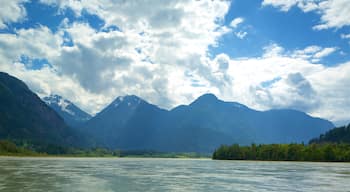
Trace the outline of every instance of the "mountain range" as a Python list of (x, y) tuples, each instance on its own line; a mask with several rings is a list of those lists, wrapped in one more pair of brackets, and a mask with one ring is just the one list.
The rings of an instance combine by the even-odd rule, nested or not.
[(188, 105), (182, 105), (170, 110), (162, 109), (136, 96), (132, 95), (117, 98), (109, 105), (85, 124), (85, 130), (92, 135), (101, 143), (110, 148), (116, 148), (132, 150), (149, 150), (185, 152), (195, 151), (196, 152), (210, 152), (222, 144), (229, 144), (236, 143), (244, 145), (254, 143), (276, 143), (307, 142), (312, 138), (335, 126), (327, 120), (312, 117), (300, 111), (285, 109), (262, 111), (253, 110), (239, 103), (233, 102), (227, 102), (220, 100), (213, 94), (204, 94)]
[(0, 139), (20, 139), (59, 144), (78, 144), (82, 145), (84, 138), (89, 138), (90, 142), (97, 146), (107, 147), (111, 149), (134, 150), (149, 150), (169, 152), (213, 152), (219, 145), (237, 143), (243, 145), (254, 143), (277, 143), (306, 142), (334, 127), (332, 123), (323, 119), (312, 117), (303, 112), (287, 109), (279, 109), (264, 111), (257, 111), (239, 103), (222, 101), (212, 94), (204, 94), (188, 105), (181, 105), (170, 110), (160, 108), (134, 95), (118, 97), (104, 109), (93, 117), (79, 108), (71, 102), (57, 95), (53, 95), (43, 98), (43, 101), (21, 81), (5, 73), (0, 73)]

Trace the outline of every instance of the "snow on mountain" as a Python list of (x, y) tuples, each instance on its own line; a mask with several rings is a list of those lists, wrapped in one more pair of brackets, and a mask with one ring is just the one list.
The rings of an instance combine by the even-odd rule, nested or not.
[(82, 110), (73, 103), (70, 101), (58, 95), (49, 95), (51, 96), (44, 97), (43, 100), (60, 115), (65, 121), (68, 125), (75, 127), (79, 126), (83, 123), (91, 118), (91, 115), (90, 115)]

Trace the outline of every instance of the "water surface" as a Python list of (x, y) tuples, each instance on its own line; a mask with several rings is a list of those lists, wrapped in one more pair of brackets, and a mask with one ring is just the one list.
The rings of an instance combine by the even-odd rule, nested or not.
[(295, 162), (268, 162), (246, 161), (226, 161), (175, 159), (153, 159), (131, 158), (22, 158), (0, 157), (0, 191), (23, 192), (33, 191), (37, 192), (58, 191), (89, 191), (93, 192), (100, 191), (180, 191), (267, 191), (274, 191), (278, 192), (285, 191), (316, 191), (320, 192), (339, 191), (350, 191), (350, 163), (317, 163)]

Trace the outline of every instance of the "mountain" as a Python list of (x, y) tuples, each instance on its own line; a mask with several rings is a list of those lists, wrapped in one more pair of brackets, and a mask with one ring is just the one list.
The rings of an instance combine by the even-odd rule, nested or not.
[(121, 97), (117, 98), (109, 105), (85, 124), (88, 128), (87, 130), (90, 134), (95, 136), (103, 145), (110, 148), (133, 149), (153, 149), (152, 143), (155, 141), (155, 133), (163, 114), (166, 113), (166, 110), (161, 109), (154, 105), (150, 104), (138, 97), (133, 95)]
[(87, 122), (87, 130), (106, 146), (112, 148), (142, 150), (149, 149), (161, 151), (196, 152), (210, 152), (222, 144), (238, 143), (243, 145), (254, 143), (278, 143), (307, 142), (315, 136), (333, 127), (331, 122), (321, 119), (312, 117), (302, 112), (291, 110), (282, 110), (257, 111), (235, 102), (227, 102), (220, 100), (213, 94), (206, 94), (201, 96), (189, 105), (181, 105), (169, 111), (161, 109), (154, 105), (150, 104), (136, 96), (131, 96), (119, 97), (97, 115)]
[[(258, 111), (249, 108), (239, 103), (233, 102), (227, 102), (220, 100), (213, 94), (206, 94), (201, 96), (188, 106), (180, 106), (170, 111), (170, 116), (167, 127), (177, 134), (184, 135), (199, 133), (203, 135), (194, 134), (193, 136), (197, 141), (196, 145), (191, 145), (193, 150), (204, 151), (208, 150), (213, 151), (217, 145), (236, 143), (243, 145), (249, 145), (252, 143), (276, 143), (307, 142), (316, 135), (333, 127), (331, 122), (317, 118), (314, 118), (302, 112), (291, 110), (280, 110)], [(177, 141), (174, 138), (174, 143)]]
[(90, 119), (91, 119), (91, 115), (90, 115), (79, 108), (69, 100), (65, 99), (58, 95), (51, 95), (46, 97), (45, 98), (44, 96), (43, 101), (53, 109), (63, 118), (66, 123), (67, 124), (72, 127), (81, 127), (84, 123)]
[(350, 124), (346, 126), (344, 126), (338, 127), (330, 130), (325, 133), (320, 135), (319, 138), (317, 138), (310, 140), (310, 143), (345, 143), (350, 144)]
[(64, 145), (75, 144), (78, 142), (77, 137), (58, 114), (44, 103), (40, 98), (27, 87), (25, 83), (16, 78), (11, 76), (6, 73), (0, 72), (0, 139), (23, 140), (38, 143), (49, 144)]

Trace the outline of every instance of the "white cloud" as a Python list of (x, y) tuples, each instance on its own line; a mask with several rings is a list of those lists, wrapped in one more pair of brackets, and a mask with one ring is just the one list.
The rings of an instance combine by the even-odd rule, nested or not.
[[(350, 34), (341, 34), (341, 38), (344, 39), (350, 39)], [(349, 43), (350, 45), (350, 40)]]
[(333, 47), (327, 47), (329, 48), (324, 48), (324, 49), (318, 52), (313, 56), (317, 59), (319, 59), (325, 57), (331, 54), (337, 50), (337, 48)]
[(58, 72), (56, 67), (52, 68), (47, 65), (40, 69), (34, 70), (28, 69), (24, 64), (20, 62), (20, 57), (23, 55), (27, 56), (33, 59), (42, 58), (54, 58), (59, 56), (61, 52), (62, 37), (60, 33), (54, 34), (48, 28), (43, 26), (37, 28), (16, 30), (16, 34), (0, 34), (0, 71), (5, 71), (25, 81), (33, 91), (37, 93), (41, 96), (45, 96), (54, 93), (60, 94), (73, 101), (79, 106), (90, 112), (95, 112), (104, 106), (109, 98), (101, 94), (92, 93), (82, 87), (80, 83), (76, 78)]
[(305, 48), (302, 52), (307, 54), (310, 53), (312, 53), (310, 54), (318, 52), (322, 49), (320, 46), (312, 45), (314, 46), (309, 46)]
[(317, 1), (311, 0), (304, 1), (306, 0), (302, 1), (299, 1), (298, 3), (298, 7), (302, 9), (305, 12), (313, 11), (319, 9), (319, 5), (317, 3), (320, 1), (316, 0)]
[(244, 18), (240, 17), (236, 17), (238, 18), (233, 19), (230, 24), (230, 26), (233, 30), (233, 32), (237, 38), (242, 39), (244, 39), (248, 33), (248, 32), (240, 30), (238, 30), (239, 26), (245, 21)]
[(239, 24), (240, 24), (244, 22), (244, 18), (240, 17), (236, 17), (238, 18), (233, 19), (230, 24), (231, 27), (233, 28), (237, 28)]
[(284, 48), (275, 43), (273, 43), (269, 45), (264, 47), (263, 49), (264, 51), (263, 57), (271, 57), (280, 55), (284, 52)]
[(350, 24), (350, 13), (349, 15), (350, 9), (350, 4), (348, 0), (330, 0), (328, 1), (324, 1), (320, 3), (319, 4), (319, 10), (321, 13), (321, 24), (314, 27), (318, 30), (332, 28), (340, 28), (344, 26), (349, 26)]
[(27, 1), (28, 0), (4, 0), (6, 1), (1, 1), (0, 12), (0, 29), (6, 28), (7, 27), (7, 23), (17, 22), (23, 20), (26, 15), (26, 11), (23, 5), (23, 3)]
[(263, 0), (262, 5), (265, 6), (272, 6), (278, 8), (282, 11), (286, 12), (290, 10), (293, 6), (296, 6), (305, 12), (314, 11), (318, 9), (320, 9), (320, 3), (324, 1), (329, 1), (327, 0)]
[(329, 67), (325, 68), (317, 73), (313, 74), (309, 76), (310, 81), (313, 85), (313, 87), (318, 91), (318, 95), (321, 99), (321, 106), (319, 110), (314, 112), (314, 114), (319, 116), (323, 116), (335, 121), (342, 122), (348, 122), (350, 118), (348, 114), (350, 103), (349, 96), (350, 98), (350, 91), (346, 88), (350, 86), (350, 62), (346, 62), (335, 67)]
[[(348, 98), (350, 97), (350, 91), (346, 88), (350, 81), (350, 63), (345, 63), (332, 67), (327, 67), (323, 65), (316, 65), (311, 62), (309, 58), (296, 57), (290, 54), (277, 44), (273, 44), (265, 48), (265, 53), (263, 57), (251, 58), (231, 58), (227, 61), (229, 66), (225, 72), (229, 79), (225, 81), (229, 86), (225, 87), (225, 92), (220, 92), (219, 97), (229, 100), (237, 101), (256, 109), (265, 110), (273, 108), (292, 108), (304, 111), (313, 115), (329, 119), (335, 122), (344, 122), (350, 119), (349, 115), (345, 112), (350, 110)], [(325, 49), (317, 46), (311, 46), (301, 50), (308, 53), (315, 54)], [(226, 57), (222, 55), (219, 57)]]
[(270, 5), (278, 8), (282, 11), (289, 11), (290, 8), (298, 4), (299, 1), (297, 0), (264, 0), (262, 3), (263, 7), (264, 6)]
[(19, 60), (21, 55), (25, 55), (34, 58), (49, 58), (59, 54), (58, 50), (62, 41), (58, 34), (53, 34), (48, 28), (43, 26), (39, 26), (38, 28), (24, 29), (17, 30), (15, 34), (5, 34), (7, 33), (0, 34), (0, 59), (4, 64), (7, 63), (9, 64), (15, 61)]
[(336, 47), (331, 47), (321, 48), (323, 47), (312, 45), (314, 46), (309, 46), (301, 50), (295, 50), (291, 55), (292, 57), (297, 58), (305, 59), (310, 61), (314, 63), (319, 62), (322, 58), (326, 57), (335, 52), (338, 48)]
[(248, 33), (244, 31), (238, 31), (240, 32), (235, 32), (235, 35), (240, 39), (244, 39)]
[(341, 38), (346, 39), (350, 39), (350, 34), (341, 34)]
[(315, 11), (316, 13), (321, 14), (320, 23), (312, 28), (315, 30), (322, 30), (332, 28), (341, 28), (345, 26), (350, 26), (350, 4), (348, 0), (312, 0), (308, 1), (304, 0), (264, 0), (262, 3), (263, 6), (272, 6), (278, 8), (282, 11), (287, 11), (294, 6), (296, 6), (305, 12)]

